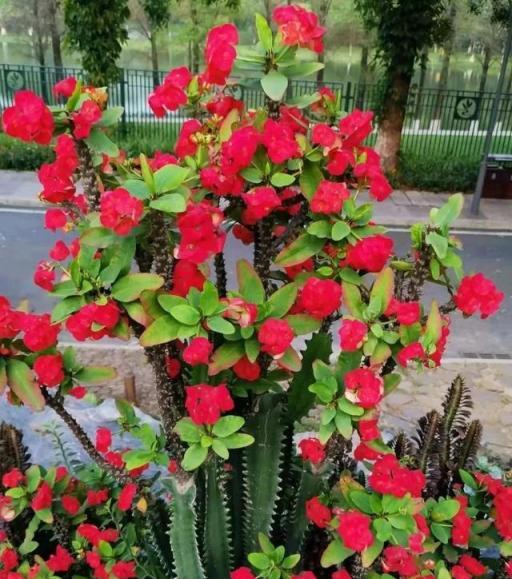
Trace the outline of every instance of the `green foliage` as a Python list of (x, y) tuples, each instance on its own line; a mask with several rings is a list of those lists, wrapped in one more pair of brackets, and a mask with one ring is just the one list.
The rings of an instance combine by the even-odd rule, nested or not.
[(152, 29), (156, 30), (164, 28), (168, 25), (170, 17), (170, 10), (171, 4), (170, 0), (142, 0), (141, 3), (142, 7)]
[(116, 63), (121, 53), (122, 47), (128, 38), (128, 34), (125, 26), (130, 13), (127, 0), (64, 0), (64, 18), (66, 29), (66, 41), (70, 48), (77, 50), (81, 55), (83, 66), (87, 72), (91, 83), (97, 86), (105, 86), (119, 78), (119, 70)]

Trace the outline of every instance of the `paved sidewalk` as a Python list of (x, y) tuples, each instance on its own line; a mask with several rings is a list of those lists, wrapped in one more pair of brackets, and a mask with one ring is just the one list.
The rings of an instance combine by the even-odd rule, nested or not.
[[(427, 218), (429, 210), (444, 203), (450, 194), (415, 191), (404, 191), (398, 190), (385, 202), (375, 204), (375, 220), (383, 224), (391, 226), (408, 226)], [(0, 207), (40, 208), (44, 207), (37, 196), (41, 188), (35, 172), (20, 172), (8, 170), (0, 170)], [(476, 217), (469, 214), (472, 195), (467, 195), (464, 212), (454, 226), (460, 229), (508, 231), (512, 231), (512, 200), (482, 199), (480, 215)], [(367, 199), (368, 195), (362, 194), (359, 199)]]

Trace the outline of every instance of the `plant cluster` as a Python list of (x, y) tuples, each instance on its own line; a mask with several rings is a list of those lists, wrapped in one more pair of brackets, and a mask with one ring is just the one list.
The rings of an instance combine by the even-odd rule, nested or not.
[[(459, 242), (449, 229), (463, 207), (460, 194), (430, 215), (430, 222), (411, 227), (411, 253), (397, 257), (392, 239), (372, 220), (373, 204), (359, 201), (363, 189), (378, 203), (392, 193), (375, 152), (363, 144), (372, 130), (372, 114), (358, 111), (339, 119), (334, 95), (327, 89), (286, 103), (288, 79), (315, 73), (321, 65), (310, 58), (321, 51), (324, 31), (315, 14), (292, 4), (274, 10), (275, 30), (257, 14), (257, 46), (240, 46), (236, 28), (231, 23), (212, 28), (206, 41), (204, 72), (195, 76), (183, 67), (170, 72), (148, 100), (157, 117), (184, 106), (190, 114), (171, 153), (126, 159), (109, 135), (123, 111), (108, 107), (105, 89), (84, 86), (71, 77), (53, 87), (65, 104), (50, 109), (33, 92), (21, 91), (3, 115), (4, 132), (22, 140), (53, 145), (55, 160), (40, 167), (41, 197), (48, 205), (45, 228), (75, 234), (57, 242), (35, 271), (34, 282), (58, 301), (50, 315), (17, 311), (4, 297), (0, 303), (0, 382), (10, 404), (55, 410), (93, 459), (89, 466), (44, 468), (21, 461), (2, 475), (0, 577), (77, 577), (116, 578), (176, 576), (181, 579), (412, 577), (464, 578), (483, 575), (491, 568), (510, 572), (512, 488), (482, 472), (469, 473), (479, 436), (477, 423), (466, 424), (468, 397), (461, 382), (453, 383), (442, 414), (431, 413), (421, 422), (417, 448), (403, 436), (390, 443), (379, 429), (379, 405), (399, 384), (401, 370), (438, 367), (449, 337), (451, 312), (487, 317), (497, 312), (504, 296), (482, 273), (464, 275)], [(78, 341), (137, 337), (155, 372), (155, 392), (162, 416), (159, 433), (142, 423), (129, 403), (118, 402), (120, 442), (104, 427), (90, 440), (65, 406), (67, 396), (84, 397), (84, 383), (106, 380), (112, 375), (106, 368), (82, 368), (71, 348), (59, 350), (58, 335), (64, 328)], [(259, 78), (268, 101), (264, 109), (247, 111), (232, 93), (229, 78), (234, 65)], [(446, 303), (425, 305), (421, 295), (427, 282), (447, 288)], [(236, 244), (236, 253), (254, 253), (231, 266), (227, 243)], [(129, 448), (123, 433), (130, 433), (138, 443)], [(334, 345), (329, 329), (340, 324)]]

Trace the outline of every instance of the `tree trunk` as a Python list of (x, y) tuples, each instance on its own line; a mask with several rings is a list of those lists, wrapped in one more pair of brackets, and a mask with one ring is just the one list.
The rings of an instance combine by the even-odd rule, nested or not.
[(46, 63), (45, 62), (45, 54), (43, 36), (41, 25), (41, 16), (39, 10), (39, 0), (33, 0), (32, 4), (33, 8), (34, 16), (34, 27), (35, 39), (34, 43), (36, 58), (40, 66), (44, 67)]
[[(321, 0), (320, 4), (317, 11), (320, 25), (325, 26), (327, 19), (328, 14), (331, 4), (331, 0)], [(323, 68), (317, 72), (317, 83), (323, 83), (324, 79), (324, 75), (325, 69)], [(318, 56), (318, 61), (321, 63), (325, 63), (325, 48)]]
[(442, 111), (442, 106), (444, 98), (444, 92), (446, 91), (448, 83), (450, 62), (454, 49), (455, 35), (454, 24), (457, 12), (456, 4), (452, 1), (450, 6), (449, 17), (450, 31), (443, 46), (444, 52), (440, 77), (433, 118), (436, 119), (440, 118)]
[(361, 49), (360, 70), (358, 82), (356, 104), (357, 108), (361, 109), (365, 108), (365, 101), (366, 87), (368, 83), (369, 57), (369, 49), (367, 45), (362, 45)]
[(425, 49), (421, 54), (420, 61), (420, 76), (418, 86), (418, 92), (416, 101), (415, 112), (415, 119), (421, 119), (423, 92), (425, 87), (427, 70), (428, 60), (428, 50)]
[[(318, 71), (317, 72), (317, 83), (322, 84), (323, 84), (324, 80), (324, 75), (325, 69), (323, 68)], [(325, 56), (324, 52), (321, 52), (318, 56), (318, 62), (323, 63), (325, 63)]]
[(57, 4), (56, 0), (49, 0), (48, 5), (49, 26), (51, 38), (52, 45), (53, 59), (53, 63), (55, 67), (63, 67), (63, 62), (61, 48), (60, 37), (57, 20)]
[(159, 86), (159, 73), (158, 75), (159, 67), (157, 39), (157, 34), (155, 30), (152, 30), (150, 35), (151, 55), (151, 59), (153, 75), (153, 81), (154, 87)]
[(190, 5), (190, 15), (192, 26), (192, 34), (191, 43), (192, 41), (191, 54), (192, 57), (191, 62), (191, 69), (193, 73), (198, 73), (200, 65), (200, 56), (199, 35), (198, 16), (196, 0), (191, 0)]
[(387, 173), (395, 173), (398, 167), (402, 128), (404, 124), (409, 90), (413, 74), (414, 61), (412, 59), (406, 67), (403, 63), (391, 63), (389, 85), (383, 98), (382, 111), (379, 121), (379, 126), (376, 149), (381, 156), (383, 169)]
[(491, 62), (492, 54), (492, 50), (490, 44), (485, 44), (484, 49), (484, 59), (482, 65), (482, 72), (479, 85), (479, 93), (483, 93), (485, 90), (489, 70)]

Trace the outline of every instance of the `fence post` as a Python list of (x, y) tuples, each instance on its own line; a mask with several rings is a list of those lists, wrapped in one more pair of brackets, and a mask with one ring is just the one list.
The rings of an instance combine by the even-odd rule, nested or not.
[(351, 93), (352, 91), (352, 83), (351, 81), (347, 81), (346, 85), (345, 98), (345, 103), (344, 108), (347, 113), (350, 112), (350, 104), (352, 97)]
[(126, 107), (126, 82), (125, 69), (121, 67), (120, 82), (120, 99), (121, 103), (120, 103), (123, 108), (123, 113), (121, 117), (121, 136), (126, 138), (127, 132)]

